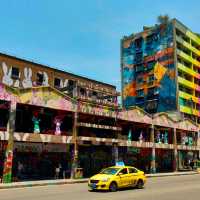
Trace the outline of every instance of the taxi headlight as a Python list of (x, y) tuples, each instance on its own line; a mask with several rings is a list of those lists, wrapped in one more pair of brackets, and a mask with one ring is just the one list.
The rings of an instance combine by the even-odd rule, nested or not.
[(100, 181), (104, 182), (107, 182), (111, 179), (107, 178), (105, 178)]

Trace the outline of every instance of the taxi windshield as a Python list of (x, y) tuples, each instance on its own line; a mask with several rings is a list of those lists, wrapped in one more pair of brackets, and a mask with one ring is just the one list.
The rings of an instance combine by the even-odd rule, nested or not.
[(108, 168), (103, 170), (99, 173), (102, 174), (112, 175), (116, 174), (119, 169), (120, 168)]

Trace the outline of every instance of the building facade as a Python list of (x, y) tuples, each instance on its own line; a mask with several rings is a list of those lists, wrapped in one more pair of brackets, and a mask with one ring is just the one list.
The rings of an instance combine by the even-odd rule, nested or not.
[(27, 60), (4, 54), (0, 54), (0, 61), (1, 65), (0, 72), (0, 79), (2, 83), (8, 86), (16, 88), (23, 88), (25, 89), (35, 87), (44, 86), (48, 87), (49, 86), (57, 89), (70, 97), (79, 99), (103, 105), (109, 105), (113, 106), (116, 105), (117, 94), (115, 86), (100, 82), (84, 77), (63, 71), (55, 69), (55, 68), (33, 62)]
[(144, 31), (124, 38), (121, 41), (121, 60), (122, 96), (123, 106), (127, 108), (131, 106), (138, 106), (150, 113), (166, 112), (170, 111), (181, 112), (183, 116), (191, 119), (199, 123), (200, 121), (200, 114), (199, 110), (200, 106), (199, 101), (199, 89), (200, 45), (200, 36), (194, 33), (175, 18), (164, 24), (156, 25), (152, 27), (144, 27)]

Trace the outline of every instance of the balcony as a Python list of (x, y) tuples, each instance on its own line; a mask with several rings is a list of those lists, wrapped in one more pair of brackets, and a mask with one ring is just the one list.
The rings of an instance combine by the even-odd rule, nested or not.
[(180, 112), (185, 113), (192, 115), (194, 115), (199, 116), (200, 114), (200, 112), (197, 110), (190, 107), (184, 106), (185, 105), (180, 105)]
[(177, 54), (181, 57), (187, 61), (191, 62), (192, 63), (196, 66), (199, 66), (200, 68), (200, 62), (195, 59), (194, 59), (190, 56), (185, 53), (179, 49), (177, 49)]
[(182, 44), (182, 45), (190, 50), (198, 56), (200, 56), (200, 51), (187, 42), (182, 39), (181, 37), (177, 36), (176, 37), (176, 41)]
[(193, 41), (199, 45), (200, 45), (200, 38), (196, 35), (190, 31), (188, 31), (187, 30), (186, 35), (192, 39)]
[(179, 97), (180, 97), (187, 100), (190, 99), (192, 99), (193, 102), (198, 103), (200, 102), (200, 99), (192, 95), (182, 91), (179, 91)]
[(183, 78), (179, 76), (178, 79), (178, 83), (182, 84), (183, 85), (188, 88), (191, 88), (195, 90), (200, 91), (200, 86), (199, 86), (196, 84)]
[(178, 68), (179, 69), (188, 74), (193, 76), (194, 77), (198, 78), (199, 80), (200, 78), (200, 77), (198, 73), (193, 70), (178, 62), (177, 66)]

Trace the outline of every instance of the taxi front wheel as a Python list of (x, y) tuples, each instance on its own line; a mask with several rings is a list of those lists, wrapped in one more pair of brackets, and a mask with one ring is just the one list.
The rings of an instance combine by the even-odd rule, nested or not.
[(112, 182), (109, 187), (109, 190), (112, 192), (116, 192), (117, 190), (117, 184), (114, 182)]

